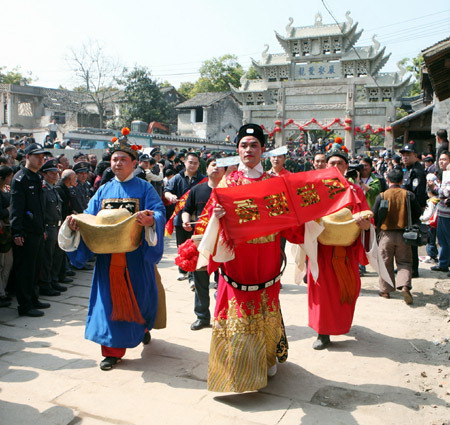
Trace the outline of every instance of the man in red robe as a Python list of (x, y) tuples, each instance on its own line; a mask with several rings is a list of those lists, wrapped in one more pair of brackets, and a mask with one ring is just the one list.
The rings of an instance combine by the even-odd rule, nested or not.
[[(319, 242), (317, 256), (319, 275), (315, 282), (309, 265), (307, 278), (308, 284), (308, 300), (309, 326), (318, 333), (318, 337), (312, 347), (317, 350), (323, 349), (330, 345), (330, 335), (339, 335), (348, 333), (352, 323), (356, 302), (361, 286), (358, 264), (368, 264), (364, 249), (359, 237), (351, 246), (345, 247), (326, 246)], [(348, 168), (348, 156), (343, 150), (332, 150), (327, 155), (327, 168), (336, 167), (344, 176)], [(362, 211), (370, 210), (361, 187), (351, 184), (352, 188), (355, 192), (357, 202), (353, 207), (352, 214)], [(342, 301), (342, 285), (350, 286), (354, 295), (351, 300)], [(340, 269), (335, 270), (333, 262), (337, 255), (341, 255), (345, 265), (346, 274)], [(363, 231), (370, 229), (370, 220), (363, 218), (357, 218), (356, 222)]]
[[(234, 246), (234, 259), (221, 263), (209, 360), (208, 383), (208, 390), (220, 392), (240, 392), (256, 390), (267, 386), (267, 377), (276, 374), (276, 361), (283, 362), (287, 357), (287, 342), (280, 307), (279, 298), (281, 271), (283, 263), (280, 242), (281, 235), (293, 243), (299, 243), (303, 237), (303, 227), (254, 239)], [(263, 169), (261, 162), (261, 156), (265, 149), (265, 138), (260, 125), (248, 124), (241, 127), (237, 137), (237, 150), (241, 161), (237, 170), (228, 175), (219, 187), (245, 185), (271, 178)], [(226, 213), (222, 205), (215, 205), (214, 214), (219, 219)], [(209, 273), (220, 265), (210, 259)]]

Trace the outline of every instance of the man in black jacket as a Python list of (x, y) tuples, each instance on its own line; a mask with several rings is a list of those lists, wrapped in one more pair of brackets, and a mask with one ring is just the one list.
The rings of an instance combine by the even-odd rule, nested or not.
[[(171, 179), (165, 189), (164, 195), (167, 201), (173, 204), (177, 204), (180, 200), (181, 197), (193, 187), (205, 178), (205, 176), (198, 172), (200, 161), (199, 156), (195, 153), (189, 153), (187, 156), (185, 161), (186, 169), (175, 175), (175, 177)], [(182, 225), (181, 210), (174, 219), (174, 223), (177, 246), (179, 246), (191, 237), (192, 233), (185, 230)], [(179, 273), (178, 280), (188, 279), (189, 277), (188, 273), (183, 270), (179, 266)], [(194, 290), (194, 285), (192, 281), (191, 289)]]
[[(55, 188), (62, 202), (61, 208), (62, 222), (66, 219), (66, 217), (74, 213), (75, 209), (73, 202), (75, 195), (73, 191), (74, 187), (76, 184), (76, 174), (72, 169), (67, 169), (62, 172), (60, 181), (56, 184)], [(68, 278), (69, 272), (71, 276), (75, 275), (74, 271), (68, 269), (68, 261), (65, 252), (59, 248), (57, 244), (55, 251), (54, 261), (55, 263), (53, 268), (54, 272), (52, 276), (53, 282), (66, 283), (72, 283), (74, 279)]]
[[(406, 170), (403, 176), (403, 182), (401, 187), (413, 193), (414, 193), (416, 199), (422, 209), (425, 208), (427, 199), (428, 199), (426, 191), (426, 176), (425, 171), (418, 158), (414, 143), (407, 143), (400, 151), (403, 163), (405, 166)], [(412, 272), (412, 277), (415, 278), (419, 277), (418, 266), (419, 266), (418, 251), (417, 247), (412, 246), (413, 261)]]
[(45, 228), (44, 219), (45, 201), (42, 186), (42, 180), (38, 173), (44, 162), (44, 155), (48, 153), (39, 145), (34, 143), (25, 148), (26, 160), (25, 167), (16, 173), (11, 184), (11, 232), (13, 237), (16, 278), (16, 291), (19, 316), (39, 317), (45, 315), (41, 309), (49, 308), (51, 304), (40, 302), (37, 283), (39, 274), (39, 257), (43, 248)]
[(436, 141), (438, 145), (438, 147), (436, 155), (436, 169), (439, 169), (439, 165), (438, 163), (441, 153), (449, 150), (449, 144), (447, 130), (443, 129), (441, 129), (436, 132)]
[[(40, 171), (44, 179), (43, 189), (46, 207), (44, 213), (45, 234), (46, 234), (41, 261), (39, 284), (40, 295), (52, 296), (56, 296), (67, 290), (67, 288), (59, 284), (54, 275), (58, 275), (60, 264), (56, 264), (55, 259), (55, 251), (58, 245), (58, 234), (59, 228), (62, 222), (62, 201), (55, 187), (56, 182), (58, 181), (59, 175), (56, 159), (50, 159), (41, 167)], [(54, 268), (58, 271), (55, 273)]]

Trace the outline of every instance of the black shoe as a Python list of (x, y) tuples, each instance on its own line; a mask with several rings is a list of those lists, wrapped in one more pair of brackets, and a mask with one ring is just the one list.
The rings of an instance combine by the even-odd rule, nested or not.
[(49, 285), (45, 285), (47, 286), (41, 286), (39, 289), (39, 293), (40, 295), (49, 296), (58, 296), (62, 293), (54, 289)]
[(146, 331), (145, 333), (142, 341), (143, 345), (148, 345), (150, 343), (151, 339), (151, 335), (149, 331)]
[(40, 309), (46, 309), (50, 308), (51, 304), (49, 303), (45, 303), (40, 301), (36, 301), (38, 302), (33, 303), (33, 308)]
[(115, 357), (107, 357), (105, 358), (100, 363), (100, 369), (103, 370), (110, 370), (112, 369), (114, 365), (118, 364), (121, 360), (121, 358)]
[(59, 281), (57, 282), (62, 283), (72, 283), (74, 280), (70, 278), (66, 277), (59, 279)]
[(60, 292), (64, 292), (68, 290), (67, 289), (66, 287), (59, 284), (60, 283), (53, 282), (51, 285), (53, 289)]
[(321, 350), (326, 348), (327, 347), (331, 344), (330, 337), (329, 335), (323, 335), (319, 334), (317, 339), (313, 344), (313, 349), (317, 350)]
[(447, 272), (449, 271), (448, 268), (442, 268), (437, 265), (436, 266), (432, 266), (430, 269), (430, 270), (435, 271)]
[(71, 270), (66, 271), (66, 276), (68, 276), (72, 277), (76, 275), (75, 271)]
[(39, 317), (44, 316), (44, 312), (36, 309), (31, 309), (23, 312), (19, 311), (19, 316), (37, 317)]
[(5, 308), (10, 306), (11, 305), (11, 301), (0, 299), (0, 308)]
[(191, 324), (190, 329), (193, 330), (199, 330), (205, 328), (210, 327), (210, 323), (208, 322), (203, 321), (199, 319), (196, 320), (196, 321)]
[(83, 270), (90, 271), (94, 269), (94, 268), (95, 267), (90, 264), (86, 264), (80, 269)]

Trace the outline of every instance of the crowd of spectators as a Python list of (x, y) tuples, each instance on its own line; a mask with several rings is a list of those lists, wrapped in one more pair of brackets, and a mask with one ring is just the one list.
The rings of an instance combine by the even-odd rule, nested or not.
[[(106, 151), (100, 159), (94, 154), (83, 151), (67, 156), (63, 153), (55, 156), (50, 142), (43, 147), (35, 143), (34, 138), (21, 138), (9, 139), (2, 134), (0, 160), (0, 307), (9, 307), (13, 294), (19, 298), (19, 313), (32, 316), (36, 309), (47, 308), (47, 303), (39, 302), (38, 295), (57, 296), (68, 289), (63, 283), (70, 283), (76, 271), (59, 248), (57, 242), (58, 228), (68, 215), (83, 212), (95, 191), (114, 177), (110, 167), (110, 154)], [(402, 172), (402, 187), (414, 193), (422, 212), (420, 219), (427, 224), (434, 222), (429, 231), (429, 242), (426, 247), (427, 255), (419, 258), (417, 252), (413, 252), (412, 277), (418, 276), (418, 261), (435, 263), (431, 269), (435, 271), (448, 272), (450, 261), (450, 182), (445, 179), (444, 171), (450, 170), (450, 156), (446, 130), (438, 130), (436, 138), (438, 148), (434, 157), (432, 153), (419, 153), (412, 142), (398, 152), (385, 149), (378, 152), (367, 152), (363, 155), (350, 154), (347, 177), (362, 188), (371, 208), (379, 195), (389, 187), (385, 179), (393, 169)], [(150, 182), (165, 203), (168, 220), (173, 213), (176, 203), (187, 190), (205, 178), (207, 161), (210, 157), (227, 156), (231, 153), (207, 151), (204, 147), (192, 154), (197, 149), (167, 149), (153, 148), (150, 152), (141, 154), (134, 175)], [(326, 168), (326, 148), (334, 141), (324, 141), (289, 149), (287, 155), (283, 156), (283, 166), (292, 173)], [(178, 243), (182, 243), (186, 235), (180, 222), (175, 222)], [(264, 167), (269, 170), (273, 165), (268, 158)], [(180, 280), (188, 278), (186, 273), (180, 269)], [(93, 267), (87, 264), (86, 269)], [(362, 274), (366, 271), (361, 267)]]

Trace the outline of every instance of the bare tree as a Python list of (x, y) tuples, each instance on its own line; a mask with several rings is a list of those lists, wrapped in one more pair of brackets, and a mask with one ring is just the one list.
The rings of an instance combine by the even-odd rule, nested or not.
[(100, 122), (100, 128), (103, 128), (106, 108), (108, 104), (117, 93), (116, 80), (121, 74), (121, 66), (118, 60), (108, 56), (104, 53), (103, 46), (97, 41), (90, 40), (77, 49), (71, 49), (70, 54), (67, 58), (70, 67), (75, 74), (77, 80), (81, 87), (78, 87), (89, 96), (95, 104), (98, 111)]

